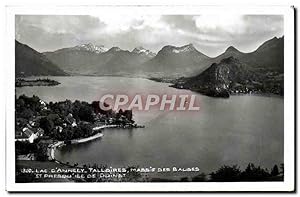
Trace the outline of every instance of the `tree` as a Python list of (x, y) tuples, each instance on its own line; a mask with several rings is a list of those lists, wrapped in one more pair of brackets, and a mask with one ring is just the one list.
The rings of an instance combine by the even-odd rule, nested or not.
[(20, 118), (31, 119), (33, 117), (34, 113), (30, 108), (25, 108), (19, 115)]
[(279, 174), (279, 170), (277, 165), (274, 165), (274, 166), (271, 171), (271, 175), (273, 176), (277, 176)]
[(237, 165), (229, 166), (225, 165), (223, 166), (215, 172), (211, 173), (211, 177), (212, 181), (222, 181), (226, 182), (235, 181), (239, 181), (240, 176), (241, 172), (241, 171)]
[(79, 124), (79, 127), (78, 127), (81, 134), (81, 136), (87, 137), (92, 135), (93, 133), (92, 126), (88, 123), (83, 123)]
[(92, 113), (93, 115), (93, 111), (91, 107), (89, 106), (81, 106), (78, 113), (78, 116), (80, 120), (89, 122), (93, 122), (94, 119)]
[(135, 182), (137, 181), (142, 177), (140, 172), (138, 172), (135, 170), (133, 170), (138, 168), (138, 165), (137, 167), (131, 166), (130, 166), (126, 168), (126, 173), (124, 177), (123, 176), (121, 181), (126, 182)]
[(24, 142), (16, 141), (15, 143), (16, 155), (20, 155), (32, 153), (36, 153), (38, 148), (36, 144), (34, 143), (30, 143), (26, 141)]
[(38, 149), (36, 155), (36, 160), (40, 161), (44, 161), (48, 160), (48, 145), (44, 143), (40, 142), (37, 145)]
[(202, 173), (192, 178), (192, 181), (195, 182), (202, 182), (206, 181), (206, 174)]
[(54, 122), (50, 119), (46, 118), (48, 117), (44, 117), (40, 119), (40, 123), (39, 123), (41, 128), (45, 131), (45, 135), (46, 133), (47, 135), (51, 133), (51, 131), (54, 127)]
[(280, 173), (284, 174), (284, 164), (282, 162), (280, 165)]
[(241, 179), (244, 181), (262, 181), (267, 180), (268, 176), (269, 178), (270, 176), (269, 172), (265, 169), (263, 169), (259, 166), (256, 167), (253, 163), (249, 163), (247, 167), (241, 174)]

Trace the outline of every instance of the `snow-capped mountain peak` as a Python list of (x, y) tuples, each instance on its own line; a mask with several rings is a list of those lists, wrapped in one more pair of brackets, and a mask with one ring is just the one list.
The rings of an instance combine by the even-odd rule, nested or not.
[(108, 50), (110, 52), (116, 52), (123, 51), (121, 48), (117, 47), (113, 47)]
[(154, 57), (156, 54), (152, 52), (151, 51), (146, 49), (142, 47), (137, 47), (133, 49), (132, 52), (133, 53), (135, 53), (141, 55), (145, 55), (150, 57)]
[(161, 53), (176, 53), (176, 54), (180, 53), (184, 53), (197, 51), (197, 49), (192, 45), (194, 44), (189, 44), (187, 45), (186, 45), (179, 47), (174, 46), (170, 45), (168, 45), (162, 48), (160, 52)]
[(98, 53), (103, 53), (109, 50), (102, 45), (95, 45), (91, 43), (88, 43), (86, 44), (79, 45), (74, 48), (77, 50), (82, 50)]
[(181, 47), (174, 47), (172, 50), (172, 52), (177, 53), (188, 52), (196, 50), (194, 46), (192, 45), (194, 44), (187, 44), (189, 45), (185, 45)]

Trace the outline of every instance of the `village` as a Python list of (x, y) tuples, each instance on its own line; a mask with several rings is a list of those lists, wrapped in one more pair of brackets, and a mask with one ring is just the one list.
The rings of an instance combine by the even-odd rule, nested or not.
[(35, 96), (29, 97), (22, 95), (16, 101), (16, 133), (15, 137), (17, 160), (54, 160), (55, 156), (54, 152), (56, 148), (66, 145), (72, 144), (83, 143), (103, 137), (102, 130), (108, 128), (142, 128), (143, 126), (137, 125), (133, 119), (132, 110), (120, 110), (117, 112), (111, 110), (107, 111), (101, 109), (99, 103), (95, 101), (91, 104), (78, 101), (72, 102), (68, 100), (61, 102), (53, 103), (51, 102), (48, 104)]

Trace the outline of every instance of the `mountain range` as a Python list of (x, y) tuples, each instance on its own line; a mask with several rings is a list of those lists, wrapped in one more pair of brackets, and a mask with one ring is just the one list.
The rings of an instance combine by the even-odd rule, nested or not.
[[(126, 75), (152, 77), (164, 77), (177, 78), (182, 76), (189, 77), (200, 74), (214, 63), (218, 63), (223, 59), (230, 57), (236, 58), (247, 66), (265, 72), (269, 70), (282, 73), (284, 69), (283, 63), (284, 37), (279, 38), (275, 37), (265, 42), (254, 51), (249, 53), (244, 53), (240, 51), (232, 46), (228, 47), (223, 53), (216, 57), (211, 58), (197, 50), (191, 43), (180, 47), (168, 45), (159, 50), (157, 54), (142, 47), (137, 47), (131, 51), (121, 49), (118, 47), (106, 48), (102, 45), (98, 46), (91, 43), (79, 45), (73, 47), (65, 48), (50, 52), (39, 53), (33, 49), (16, 41), (16, 58), (30, 59), (32, 54), (26, 54), (20, 51), (20, 46), (27, 47), (26, 51), (30, 51), (37, 56), (40, 62), (36, 64), (21, 64), (21, 61), (16, 62), (16, 72), (24, 72), (25, 69), (27, 75), (35, 75), (43, 72), (52, 75), (67, 73), (73, 75)], [(45, 68), (37, 65), (46, 65), (45, 61), (49, 65)], [(41, 68), (39, 72), (35, 71), (39, 67)]]
[(15, 41), (15, 71), (16, 77), (33, 76), (38, 76), (59, 75), (63, 75), (61, 76), (68, 75), (68, 74), (61, 69), (56, 65), (49, 60), (45, 55), (36, 51), (28, 46), (21, 43), (17, 41)]
[(211, 58), (198, 51), (192, 44), (188, 44), (180, 47), (172, 46), (171, 45), (165, 46), (157, 53), (157, 55), (142, 65), (141, 66), (144, 70), (147, 73), (151, 76), (181, 76), (192, 75), (195, 71), (199, 72), (203, 70), (210, 62)]
[[(148, 50), (141, 47), (137, 47), (131, 51), (123, 50), (118, 47), (113, 47), (109, 49), (105, 49), (103, 46), (99, 47), (88, 43), (88, 48), (87, 45), (83, 45), (67, 48), (60, 49), (53, 52), (45, 52), (44, 54), (54, 63), (60, 66), (60, 68), (71, 74), (80, 75), (112, 75), (133, 74), (139, 72), (140, 65), (154, 57), (156, 54)], [(102, 50), (95, 50), (100, 49)]]
[(265, 42), (261, 45), (254, 51), (249, 53), (245, 53), (241, 52), (237, 49), (232, 46), (228, 47), (226, 51), (222, 54), (215, 58), (213, 62), (219, 62), (223, 59), (232, 56), (239, 59), (241, 62), (245, 63), (250, 66), (255, 68), (268, 69), (275, 70), (279, 72), (283, 72), (284, 68), (284, 37), (279, 38), (275, 37)]

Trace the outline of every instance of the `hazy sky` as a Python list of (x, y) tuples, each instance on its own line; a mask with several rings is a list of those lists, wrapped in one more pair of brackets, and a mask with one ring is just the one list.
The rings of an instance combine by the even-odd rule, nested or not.
[(41, 52), (55, 50), (60, 48), (69, 47), (90, 42), (99, 45), (103, 45), (108, 48), (113, 46), (117, 46), (123, 49), (131, 50), (139, 45), (156, 52), (166, 45), (170, 45), (181, 46), (192, 42), (198, 50), (209, 56), (216, 56), (225, 51), (227, 47), (233, 46), (244, 52), (249, 52), (254, 50), (263, 42), (275, 36), (279, 37), (283, 36), (283, 16), (275, 15), (174, 15), (115, 15), (100, 15), (96, 16), (82, 15), (65, 16), (59, 15), (20, 15), (16, 17), (16, 39), (21, 42), (26, 44)]

